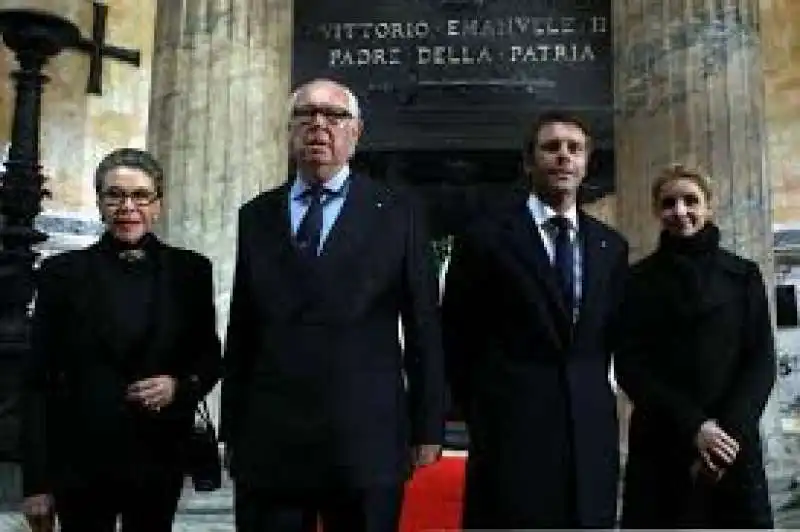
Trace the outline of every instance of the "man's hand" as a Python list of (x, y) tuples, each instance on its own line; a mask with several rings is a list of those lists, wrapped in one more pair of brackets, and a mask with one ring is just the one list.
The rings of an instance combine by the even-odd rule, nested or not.
[(695, 443), (701, 456), (708, 467), (714, 471), (719, 470), (719, 466), (715, 462), (715, 457), (728, 465), (732, 464), (735, 460), (738, 454), (740, 447), (738, 443), (719, 426), (715, 420), (707, 420), (701, 426), (695, 438)]
[(22, 510), (30, 527), (33, 532), (50, 532), (54, 530), (54, 509), (52, 496), (49, 494), (37, 494), (26, 497), (22, 503)]
[(138, 381), (132, 384), (128, 387), (127, 394), (127, 399), (141, 403), (144, 407), (157, 412), (168, 406), (173, 402), (177, 385), (177, 380), (173, 377), (165, 375), (160, 375)]
[(435, 444), (422, 444), (412, 448), (412, 464), (414, 468), (426, 466), (435, 463), (440, 457), (442, 446)]

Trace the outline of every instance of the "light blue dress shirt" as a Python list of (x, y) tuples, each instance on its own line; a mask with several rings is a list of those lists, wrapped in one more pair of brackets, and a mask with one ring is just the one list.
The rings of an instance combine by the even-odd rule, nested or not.
[[(323, 216), (323, 222), (318, 253), (322, 251), (324, 244), (333, 226), (339, 215), (346, 198), (350, 173), (349, 165), (345, 165), (324, 184), (325, 190), (333, 193), (324, 192), (322, 196)], [(289, 212), (292, 234), (294, 236), (308, 208), (311, 197), (305, 193), (310, 187), (298, 172), (289, 192)]]

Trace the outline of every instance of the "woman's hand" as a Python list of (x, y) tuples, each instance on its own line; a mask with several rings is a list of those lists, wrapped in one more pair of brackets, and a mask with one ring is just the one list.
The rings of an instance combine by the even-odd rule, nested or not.
[(127, 399), (141, 403), (144, 407), (156, 412), (170, 405), (174, 400), (177, 383), (176, 378), (166, 375), (160, 375), (138, 381), (130, 385), (127, 391)]
[(717, 472), (721, 469), (719, 464), (720, 460), (724, 465), (731, 465), (735, 460), (740, 449), (739, 443), (730, 436), (719, 426), (715, 420), (707, 420), (701, 426), (695, 438), (695, 442), (701, 457), (710, 470)]

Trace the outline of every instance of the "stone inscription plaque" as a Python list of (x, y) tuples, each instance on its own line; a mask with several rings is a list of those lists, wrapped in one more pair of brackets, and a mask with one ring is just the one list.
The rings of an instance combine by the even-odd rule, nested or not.
[[(340, 80), (352, 87), (363, 101), (367, 118), (378, 118), (378, 129), (384, 128), (385, 117), (392, 113), (401, 123), (405, 120), (424, 126), (432, 121), (453, 131), (463, 130), (450, 139), (469, 136), (470, 126), (490, 129), (514, 124), (522, 112), (554, 107), (581, 110), (610, 122), (612, 102), (610, 0), (375, 0), (369, 3), (358, 0), (305, 0), (295, 3), (293, 84), (321, 76)], [(476, 111), (476, 105), (493, 116), (463, 115), (463, 111)], [(373, 131), (366, 141), (381, 144), (382, 133)], [(397, 113), (410, 113), (414, 118), (397, 117)]]

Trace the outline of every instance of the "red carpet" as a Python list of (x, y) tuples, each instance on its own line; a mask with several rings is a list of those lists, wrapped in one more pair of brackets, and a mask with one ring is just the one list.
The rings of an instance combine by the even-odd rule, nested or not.
[[(460, 530), (460, 521), (466, 458), (462, 456), (444, 456), (437, 463), (418, 470), (406, 486), (405, 496), (401, 519), (400, 532), (439, 532)], [(321, 525), (318, 530), (323, 532)]]
[(401, 521), (400, 532), (415, 532), (453, 530), (459, 530), (465, 470), (465, 458), (460, 456), (445, 456), (435, 464), (418, 470), (406, 487), (405, 499)]

